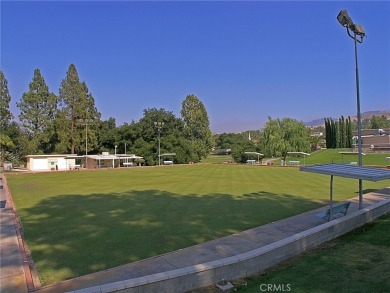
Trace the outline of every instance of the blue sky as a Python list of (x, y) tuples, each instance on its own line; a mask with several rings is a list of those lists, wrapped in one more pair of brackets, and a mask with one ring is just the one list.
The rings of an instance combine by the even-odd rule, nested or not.
[(181, 103), (188, 94), (195, 94), (204, 104), (208, 112), (212, 130), (217, 133), (260, 129), (270, 116), (274, 118), (289, 117), (304, 121), (325, 117), (336, 117), (356, 114), (356, 100), (354, 50), (353, 41), (335, 19), (341, 9), (347, 9), (353, 21), (365, 27), (367, 38), (358, 47), (361, 105), (361, 111), (390, 110), (390, 1), (384, 1), (271, 1), (149, 1), (145, 2), (137, 1), (3, 1), (1, 5), (1, 69), (6, 76), (11, 97), (11, 110), (18, 116), (16, 104), (27, 90), (35, 68), (39, 68), (51, 91), (57, 94), (70, 64), (75, 64), (81, 80), (86, 82), (104, 119), (115, 117), (118, 125), (140, 119), (145, 108), (163, 108), (180, 117)]

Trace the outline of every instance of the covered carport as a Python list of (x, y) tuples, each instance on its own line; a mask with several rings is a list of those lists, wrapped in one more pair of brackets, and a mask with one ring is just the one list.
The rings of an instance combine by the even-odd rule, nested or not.
[(247, 156), (247, 162), (248, 164), (252, 163), (256, 163), (256, 161), (255, 160), (251, 160), (250, 161), (249, 156), (257, 156), (257, 163), (260, 163), (260, 157), (263, 158), (264, 156), (264, 154), (256, 152), (244, 152)]
[[(357, 152), (350, 152), (344, 151), (346, 152), (339, 152), (340, 155), (341, 153), (342, 159), (342, 163), (344, 163), (344, 156), (349, 156), (347, 157), (353, 156), (357, 156), (360, 154)], [(355, 161), (350, 161), (349, 164), (353, 165), (357, 165), (357, 162)], [(366, 153), (362, 153), (363, 157), (365, 154)]]
[(68, 155), (65, 159), (67, 162), (67, 166), (66, 170), (69, 170), (80, 169), (84, 167), (84, 165), (83, 161), (85, 160), (85, 156), (73, 155)]
[(173, 161), (175, 156), (176, 156), (176, 153), (163, 153), (165, 154), (160, 154), (159, 157), (161, 158), (168, 157), (168, 159), (170, 158), (170, 160), (167, 160), (163, 159), (164, 160), (163, 163), (165, 165), (173, 165)]
[[(321, 174), (330, 175), (330, 209), (331, 213), (330, 215), (330, 219), (332, 218), (333, 198), (333, 177), (337, 176), (362, 180), (374, 181), (374, 182), (382, 180), (390, 179), (390, 170), (352, 165), (330, 163), (332, 164), (323, 164), (308, 166), (301, 166), (299, 170), (302, 171)], [(363, 208), (363, 196), (361, 188), (362, 184), (359, 184), (359, 210)]]
[(121, 164), (125, 167), (134, 166), (136, 165), (135, 160), (143, 159), (143, 157), (139, 156), (134, 155), (136, 154), (129, 154), (131, 155), (125, 154), (118, 154), (116, 155), (119, 160), (119, 164)]
[[(304, 160), (304, 166), (305, 164), (305, 158), (308, 156), (310, 156), (310, 154), (303, 152), (287, 152), (288, 155), (297, 156), (303, 156)], [(299, 161), (289, 161), (292, 162), (298, 162), (299, 165)]]

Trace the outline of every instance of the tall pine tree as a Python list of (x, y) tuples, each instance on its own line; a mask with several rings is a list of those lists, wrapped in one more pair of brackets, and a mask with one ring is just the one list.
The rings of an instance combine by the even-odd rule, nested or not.
[(346, 142), (347, 140), (346, 147), (348, 148), (352, 148), (352, 143), (353, 145), (352, 138), (353, 135), (352, 130), (352, 125), (351, 118), (349, 115), (348, 118), (346, 121)]
[(325, 120), (325, 129), (326, 143), (326, 147), (327, 149), (331, 148), (331, 130), (330, 119), (328, 118), (323, 119)]
[(85, 82), (80, 82), (77, 70), (75, 65), (71, 63), (66, 74), (66, 78), (62, 80), (61, 86), (59, 91), (59, 95), (61, 108), (58, 115), (57, 124), (59, 143), (57, 147), (57, 151), (65, 152), (70, 151), (71, 154), (82, 153), (85, 149), (85, 130), (88, 126), (88, 150), (92, 150), (97, 147), (97, 137), (96, 133), (100, 120), (101, 115), (96, 109), (94, 99)]
[(20, 109), (19, 119), (22, 125), (23, 132), (29, 137), (25, 141), (27, 145), (25, 148), (29, 149), (31, 153), (49, 153), (54, 151), (54, 138), (55, 132), (54, 123), (57, 110), (57, 98), (55, 94), (49, 92), (49, 89), (39, 69), (35, 69), (32, 81), (29, 85), (29, 92), (24, 93), (20, 101), (17, 105)]
[(13, 118), (13, 116), (10, 110), (9, 111), (9, 106), (11, 99), (8, 88), (8, 83), (3, 72), (1, 70), (0, 72), (0, 128), (1, 132), (2, 132), (6, 131), (11, 122)]

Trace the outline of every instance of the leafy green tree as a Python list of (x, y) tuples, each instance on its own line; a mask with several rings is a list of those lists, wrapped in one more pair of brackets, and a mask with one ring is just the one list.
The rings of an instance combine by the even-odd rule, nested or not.
[(61, 108), (57, 116), (57, 131), (59, 142), (57, 146), (57, 151), (65, 152), (70, 151), (73, 155), (76, 151), (79, 153), (84, 153), (85, 149), (85, 134), (87, 126), (88, 128), (88, 151), (98, 149), (98, 142), (97, 131), (100, 125), (100, 119), (101, 115), (96, 109), (94, 99), (85, 82), (80, 82), (77, 70), (74, 64), (71, 64), (66, 74), (66, 78), (62, 80), (61, 86), (59, 92), (59, 96)]
[(184, 132), (184, 123), (181, 119), (176, 117), (173, 113), (165, 110), (152, 108), (144, 111), (144, 117), (140, 120), (140, 124), (143, 125), (143, 133), (142, 137), (151, 143), (149, 159), (145, 158), (147, 162), (153, 162), (158, 163), (158, 129), (154, 123), (157, 122), (164, 122), (164, 124), (160, 130), (160, 149), (161, 153), (175, 153), (178, 155), (172, 159), (177, 163), (185, 163), (194, 160), (188, 150), (190, 143), (186, 138)]
[(309, 139), (310, 145), (310, 149), (313, 151), (317, 150), (319, 147), (319, 146), (323, 140), (323, 137), (319, 135), (314, 135), (310, 133), (309, 134)]
[[(182, 133), (183, 122), (175, 117), (173, 113), (162, 109), (151, 108), (151, 109), (144, 109), (144, 116), (137, 122), (132, 121), (132, 123), (123, 125), (118, 129), (118, 141), (121, 142), (121, 147), (125, 147), (122, 144), (127, 143), (127, 151), (144, 157), (146, 165), (154, 165), (158, 164), (158, 130), (155, 125), (155, 122), (164, 122), (164, 125), (160, 128), (161, 153), (168, 152), (178, 152), (171, 143), (168, 143), (168, 138), (180, 124)], [(175, 134), (178, 139), (181, 135), (179, 129)]]
[(243, 140), (242, 140), (237, 144), (233, 146), (231, 155), (232, 155), (233, 160), (238, 163), (245, 163), (248, 158), (248, 155), (244, 153), (247, 152), (260, 152), (259, 148), (258, 147), (254, 142), (247, 139)]
[(1, 162), (4, 163), (5, 161), (5, 155), (8, 148), (14, 147), (14, 144), (11, 138), (7, 135), (3, 133), (0, 133), (0, 137), (1, 153)]
[(29, 91), (24, 93), (20, 101), (17, 105), (20, 109), (19, 119), (25, 134), (28, 135), (30, 147), (32, 154), (41, 153), (49, 153), (54, 151), (54, 138), (55, 132), (54, 123), (57, 110), (57, 98), (55, 94), (49, 92), (49, 89), (39, 69), (35, 69), (32, 81), (29, 85)]
[[(369, 118), (362, 118), (361, 121), (361, 129), (371, 129), (371, 119)], [(356, 122), (356, 131), (357, 129), (357, 120)]]
[(199, 161), (203, 158), (207, 157), (208, 153), (212, 146), (213, 142), (212, 137), (212, 133), (210, 129), (210, 125), (208, 115), (206, 109), (201, 101), (194, 95), (188, 95), (182, 103), (182, 107), (181, 114), (183, 120), (185, 124), (185, 133), (192, 142), (193, 151), (196, 156), (194, 156), (194, 161)]
[(9, 111), (9, 106), (11, 99), (8, 88), (8, 83), (3, 72), (4, 71), (0, 71), (0, 129), (2, 132), (6, 130), (11, 122), (13, 118), (13, 116), (10, 110)]
[(133, 121), (129, 124), (124, 124), (118, 128), (118, 140), (123, 148), (123, 143), (127, 143), (127, 151), (143, 157), (147, 165), (154, 165), (158, 164), (158, 129), (154, 122), (165, 122), (160, 129), (160, 149), (161, 153), (176, 153), (176, 156), (168, 159), (173, 159), (175, 163), (187, 163), (191, 161), (195, 161), (192, 143), (184, 133), (184, 123), (182, 119), (178, 118), (171, 112), (161, 109), (152, 108), (144, 110), (144, 116), (137, 122)]
[(236, 145), (237, 145), (241, 144), (243, 140), (248, 140), (248, 139), (237, 133), (224, 133), (220, 134), (216, 134), (214, 138), (215, 142), (215, 147), (221, 149), (227, 150), (228, 149), (234, 149)]
[(377, 116), (376, 115), (372, 115), (371, 120), (371, 124), (370, 128), (373, 129), (377, 129), (390, 128), (390, 122), (385, 115)]
[[(118, 140), (118, 129), (116, 126), (116, 122), (115, 118), (110, 117), (107, 121), (102, 121), (99, 132), (99, 141), (100, 151), (109, 151), (114, 150)], [(123, 152), (124, 154), (124, 149)]]
[(291, 118), (275, 119), (268, 117), (268, 121), (264, 127), (261, 142), (261, 149), (267, 157), (280, 157), (284, 160), (286, 160), (287, 152), (296, 151), (308, 152), (310, 149), (308, 134), (303, 123)]
[(20, 142), (23, 133), (21, 131), (19, 123), (12, 121), (9, 125), (7, 129), (3, 132), (2, 133), (6, 135), (12, 140), (14, 146), (8, 147), (7, 148), (8, 159), (6, 155), (6, 159), (16, 164), (20, 164), (23, 160), (23, 157), (28, 154), (32, 154), (26, 152), (27, 150), (22, 147)]
[[(226, 133), (218, 134), (214, 136), (215, 142), (215, 148), (217, 151), (217, 153), (225, 155), (225, 154), (230, 152), (234, 161), (238, 163), (245, 163), (248, 158), (245, 152), (260, 152), (258, 141), (253, 139), (249, 140), (248, 132), (243, 132), (241, 133)], [(254, 138), (258, 132), (253, 130), (253, 133), (255, 133)], [(260, 139), (260, 136), (256, 138)]]
[(132, 121), (130, 124), (126, 123), (116, 128), (117, 132), (117, 134), (116, 138), (115, 138), (111, 136), (111, 145), (113, 144), (113, 140), (118, 141), (119, 143), (120, 148), (123, 148), (123, 152), (125, 152), (124, 148), (126, 143), (126, 152), (128, 153), (132, 151), (133, 151), (134, 154), (140, 155), (140, 152), (134, 152), (134, 148), (133, 150), (132, 147), (137, 138), (141, 137), (141, 133), (142, 133), (141, 129), (140, 124), (135, 122), (136, 121)]

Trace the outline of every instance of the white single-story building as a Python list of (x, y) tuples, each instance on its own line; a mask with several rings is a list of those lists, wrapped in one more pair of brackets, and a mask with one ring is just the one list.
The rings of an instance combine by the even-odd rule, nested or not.
[(76, 160), (75, 156), (63, 154), (57, 155), (30, 155), (26, 156), (27, 160), (27, 169), (31, 171), (48, 171), (63, 170), (67, 170), (74, 169), (76, 165)]
[(83, 155), (81, 156), (68, 154), (50, 155), (30, 155), (26, 156), (27, 160), (27, 169), (31, 171), (54, 171), (58, 170), (61, 171), (78, 169), (85, 168), (89, 169), (102, 168), (112, 168), (122, 166), (126, 167), (136, 165), (136, 159), (142, 159), (142, 157), (132, 154), (128, 155), (121, 154), (111, 155), (107, 152), (105, 152), (101, 155)]

